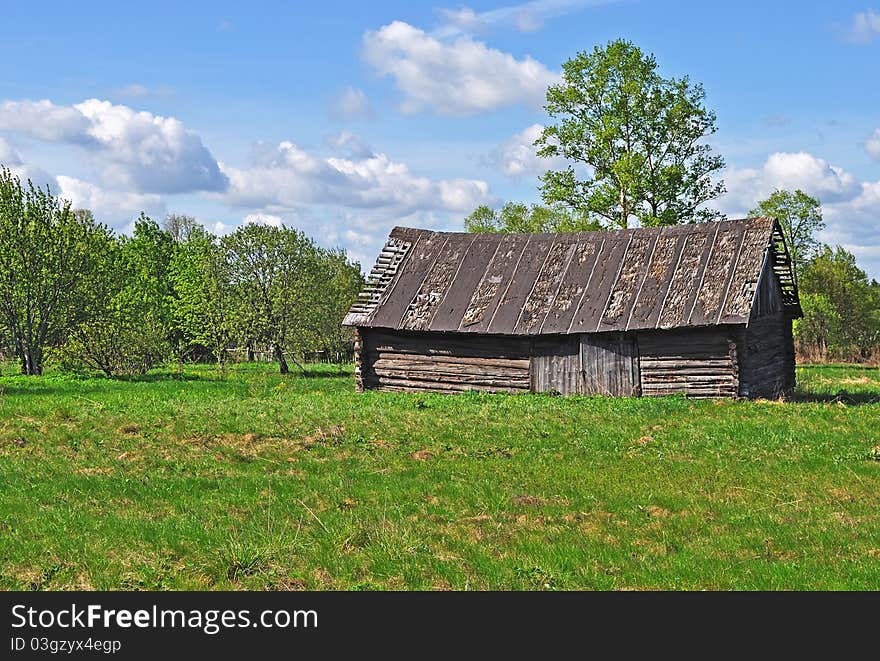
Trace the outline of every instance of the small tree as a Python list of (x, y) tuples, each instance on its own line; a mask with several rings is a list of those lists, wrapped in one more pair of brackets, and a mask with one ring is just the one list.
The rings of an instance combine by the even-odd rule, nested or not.
[(204, 227), (191, 216), (183, 214), (170, 214), (166, 216), (163, 227), (175, 243), (184, 243), (194, 236), (198, 232), (203, 231)]
[(189, 345), (200, 345), (210, 350), (215, 357), (219, 371), (225, 364), (227, 347), (235, 334), (236, 301), (234, 296), (230, 269), (223, 251), (215, 237), (209, 233), (200, 230), (193, 233), (187, 241), (181, 244), (175, 252), (168, 272), (176, 294), (172, 304), (173, 318)]
[(169, 356), (172, 331), (171, 296), (169, 269), (174, 247), (171, 237), (153, 221), (142, 214), (135, 224), (133, 236), (117, 238), (112, 251), (108, 252), (93, 280), (94, 305), (90, 315), (72, 329), (57, 354), (63, 365), (73, 369), (89, 368), (101, 370), (108, 377), (123, 375), (130, 376), (144, 373)]
[(309, 345), (319, 298), (323, 289), (319, 250), (311, 239), (293, 229), (251, 224), (246, 224), (221, 239), (222, 250), (229, 269), (232, 291), (236, 301), (236, 326), (240, 329), (247, 328), (255, 340), (270, 346), (281, 373), (286, 374), (289, 370), (285, 349), (291, 350), (291, 357)]
[(840, 316), (829, 298), (823, 294), (804, 293), (799, 296), (804, 316), (793, 321), (793, 332), (800, 350), (812, 359), (825, 360), (828, 355), (829, 347), (837, 347), (840, 343), (841, 321)]
[(703, 206), (724, 192), (724, 184), (713, 182), (711, 176), (725, 165), (722, 158), (711, 153), (711, 148), (699, 141), (715, 132), (715, 114), (704, 106), (705, 92), (700, 84), (693, 85), (687, 78), (661, 78), (654, 55), (647, 55), (629, 41), (616, 40), (589, 53), (583, 52), (563, 64), (563, 82), (548, 87), (546, 111), (559, 122), (546, 127), (536, 142), (541, 157), (562, 157), (585, 166), (591, 175), (579, 180), (573, 167), (544, 174), (541, 186), (543, 198), (548, 204), (563, 204), (615, 228), (626, 228), (632, 219), (644, 226), (669, 225), (721, 217)]
[(484, 205), (479, 207), (464, 220), (466, 231), (478, 233), (493, 232), (561, 232), (590, 231), (600, 229), (599, 223), (591, 220), (585, 215), (560, 206), (551, 207), (539, 205), (528, 205), (520, 203), (507, 203), (498, 211)]
[(750, 211), (750, 215), (776, 218), (782, 227), (789, 249), (796, 276), (799, 276), (805, 265), (816, 253), (821, 246), (815, 234), (825, 227), (819, 200), (806, 194), (798, 188), (793, 192), (786, 190), (777, 189), (766, 199), (759, 202), (756, 208)]
[[(830, 331), (825, 342), (828, 349), (837, 357), (845, 358), (850, 356), (865, 357), (880, 341), (880, 298), (877, 284), (868, 280), (864, 271), (859, 268), (853, 255), (839, 246), (835, 249), (825, 246), (804, 266), (799, 285), (801, 296), (810, 304), (810, 295), (821, 297), (815, 299), (814, 316), (832, 320), (823, 326)], [(810, 322), (798, 326), (798, 339), (811, 340), (816, 336), (808, 334), (817, 324)], [(828, 302), (833, 312), (827, 311), (822, 299)]]
[(358, 264), (349, 262), (342, 250), (321, 250), (319, 256), (319, 268), (322, 274), (318, 282), (319, 288), (314, 303), (314, 315), (312, 325), (315, 345), (327, 354), (337, 356), (337, 364), (341, 369), (344, 355), (353, 342), (353, 330), (341, 325), (342, 320), (362, 289), (364, 279)]

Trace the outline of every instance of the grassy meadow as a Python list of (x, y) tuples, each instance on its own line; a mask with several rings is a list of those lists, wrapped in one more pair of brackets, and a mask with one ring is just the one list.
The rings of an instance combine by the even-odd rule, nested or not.
[(309, 377), (276, 374), (271, 365), (238, 365), (222, 376), (208, 365), (158, 371), (131, 382), (66, 376), (20, 377), (10, 364), (0, 374), (0, 589), (342, 589), (880, 589), (880, 369), (851, 366), (798, 367), (799, 393), (789, 402), (468, 394), (453, 396), (355, 392), (351, 373), (315, 365)]

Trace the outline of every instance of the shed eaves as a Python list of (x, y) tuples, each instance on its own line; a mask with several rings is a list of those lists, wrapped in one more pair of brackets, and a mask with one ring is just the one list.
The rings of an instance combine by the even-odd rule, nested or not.
[(359, 298), (344, 320), (344, 325), (409, 330), (516, 335), (556, 334), (674, 328), (747, 323), (759, 279), (767, 259), (780, 284), (786, 308), (794, 317), (801, 314), (787, 250), (778, 223), (767, 217), (656, 228), (643, 228), (613, 231), (548, 234), (488, 234), (450, 233), (394, 227)]

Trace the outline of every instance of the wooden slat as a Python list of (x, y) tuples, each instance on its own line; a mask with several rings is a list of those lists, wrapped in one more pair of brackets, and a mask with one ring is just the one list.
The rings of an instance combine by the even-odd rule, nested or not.
[(577, 244), (572, 238), (562, 238), (552, 246), (542, 269), (531, 292), (523, 305), (520, 317), (513, 332), (524, 334), (539, 334), (559, 289), (564, 275)]
[(612, 287), (616, 281), (623, 257), (632, 235), (632, 230), (615, 232), (607, 239), (604, 247), (596, 262), (590, 282), (583, 295), (578, 309), (573, 318), (569, 332), (574, 333), (595, 332), (607, 302)]
[(510, 333), (514, 329), (522, 311), (524, 304), (535, 286), (538, 277), (544, 265), (555, 239), (553, 235), (532, 235), (515, 269), (511, 279), (487, 329), (491, 333)]
[(686, 234), (669, 232), (669, 228), (665, 228), (655, 245), (647, 272), (627, 326), (630, 330), (656, 327), (672, 277), (687, 238)]
[(458, 271), (453, 282), (438, 309), (430, 325), (431, 331), (454, 331), (458, 329), (476, 288), (482, 279), (488, 266), (500, 244), (503, 235), (493, 234), (486, 237), (480, 236), (471, 245), (464, 258), (462, 267)]
[(711, 255), (708, 260), (691, 314), (688, 320), (688, 325), (699, 326), (716, 324), (725, 297), (732, 278), (743, 237), (744, 224), (721, 224), (716, 235)]
[(426, 274), (436, 259), (438, 252), (447, 239), (445, 234), (432, 232), (420, 235), (418, 241), (410, 248), (410, 252), (385, 300), (375, 313), (370, 324), (375, 327), (398, 328), (405, 312), (409, 306), (422, 283)]
[(634, 235), (627, 250), (619, 276), (613, 286), (598, 327), (598, 332), (609, 331), (622, 331), (626, 329), (630, 315), (646, 273), (649, 260), (659, 235), (660, 229), (649, 228), (645, 229)]
[(565, 272), (562, 277), (562, 282), (555, 296), (541, 327), (541, 333), (546, 334), (567, 333), (586, 289), (590, 287), (591, 275), (598, 256), (602, 251), (604, 233), (596, 233), (583, 236), (579, 236), (576, 247)]
[(423, 282), (406, 311), (400, 324), (401, 328), (412, 330), (424, 330), (430, 327), (435, 316), (453, 283), (454, 279), (475, 235), (461, 234), (450, 234), (442, 248), (438, 253), (436, 260), (427, 273)]
[(615, 396), (633, 396), (639, 393), (638, 351), (634, 335), (622, 333), (604, 333), (602, 334), (582, 334), (580, 341), (581, 367), (583, 374), (583, 385), (582, 392), (586, 394), (599, 394)]
[(480, 282), (474, 291), (463, 316), (459, 329), (463, 332), (485, 332), (498, 304), (506, 289), (511, 277), (528, 241), (528, 235), (518, 234), (506, 234), (502, 238), (501, 242)]

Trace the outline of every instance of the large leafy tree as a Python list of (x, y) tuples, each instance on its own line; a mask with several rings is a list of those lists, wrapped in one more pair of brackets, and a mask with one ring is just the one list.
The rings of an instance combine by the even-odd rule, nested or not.
[(256, 341), (270, 346), (282, 374), (289, 371), (285, 351), (307, 345), (308, 330), (313, 318), (322, 275), (319, 270), (319, 250), (312, 240), (296, 230), (248, 223), (221, 239), (221, 245), (230, 273), (232, 288), (237, 301), (237, 323), (240, 328), (248, 328)]
[(558, 205), (553, 207), (510, 202), (505, 204), (499, 211), (484, 205), (479, 207), (464, 220), (467, 231), (480, 233), (491, 232), (567, 232), (596, 230), (600, 228), (597, 222), (589, 219), (586, 215)]
[(574, 167), (548, 171), (542, 178), (541, 188), (544, 201), (549, 204), (562, 203), (613, 228), (626, 228), (633, 219), (644, 226), (669, 225), (721, 217), (704, 206), (725, 191), (723, 183), (713, 181), (712, 175), (725, 166), (722, 157), (713, 154), (703, 139), (715, 132), (715, 114), (704, 106), (705, 91), (700, 84), (692, 84), (688, 78), (664, 78), (659, 74), (656, 59), (626, 40), (619, 40), (580, 54), (563, 64), (563, 81), (548, 88), (546, 109), (556, 123), (546, 126), (536, 143), (540, 157), (564, 157), (590, 173), (580, 179)]
[(806, 263), (816, 254), (820, 247), (816, 234), (825, 227), (823, 219), (820, 201), (798, 189), (792, 191), (777, 189), (766, 199), (759, 202), (749, 215), (776, 218), (780, 223), (786, 238), (794, 267), (796, 276), (800, 275)]
[(5, 167), (0, 172), (0, 320), (5, 326), (23, 375), (42, 374), (46, 349), (65, 340), (71, 330), (94, 313), (99, 288), (94, 286), (114, 245), (114, 239), (108, 228), (95, 222), (90, 213), (73, 213), (68, 203), (53, 195), (50, 190), (36, 187), (29, 181), (25, 184)]

